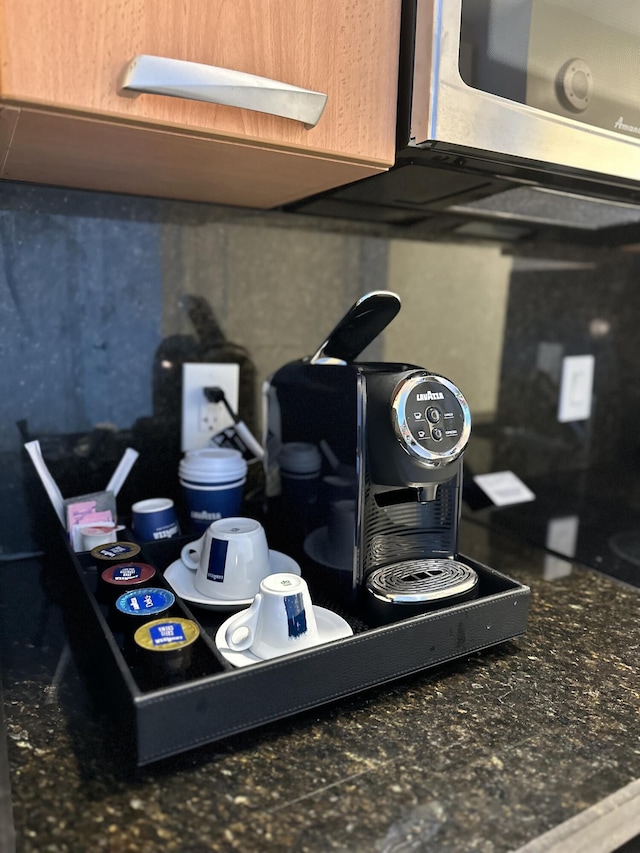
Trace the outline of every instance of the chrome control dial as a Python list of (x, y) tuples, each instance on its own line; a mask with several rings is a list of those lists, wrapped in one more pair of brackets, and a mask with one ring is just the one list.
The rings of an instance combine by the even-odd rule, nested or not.
[(444, 377), (420, 371), (405, 378), (395, 389), (392, 401), (392, 416), (395, 433), (405, 451), (431, 467), (439, 467), (455, 460), (461, 455), (469, 439), (471, 428), (470, 410), (466, 400), (458, 388)]

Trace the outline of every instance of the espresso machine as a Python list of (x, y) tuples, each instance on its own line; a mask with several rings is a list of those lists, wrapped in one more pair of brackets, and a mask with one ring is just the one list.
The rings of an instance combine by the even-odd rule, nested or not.
[[(360, 298), (313, 355), (287, 364), (275, 372), (265, 385), (265, 409), (266, 484), (271, 493), (268, 502), (280, 520), (279, 528), (303, 561), (311, 561), (323, 584), (344, 600), (365, 602), (380, 623), (477, 596), (477, 573), (456, 558), (462, 491), (462, 459), (471, 431), (470, 409), (462, 393), (450, 380), (424, 368), (405, 363), (357, 362), (357, 357), (400, 311), (400, 300), (396, 294), (377, 290)], [(303, 502), (298, 497), (293, 506), (283, 508), (278, 464), (285, 447), (310, 446), (319, 448), (323, 466), (311, 490), (308, 517), (295, 517)], [(287, 518), (295, 519), (285, 531)]]

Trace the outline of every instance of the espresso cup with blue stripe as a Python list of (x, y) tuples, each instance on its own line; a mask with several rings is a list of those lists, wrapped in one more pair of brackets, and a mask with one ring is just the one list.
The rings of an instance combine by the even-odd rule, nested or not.
[(224, 639), (232, 651), (249, 651), (262, 660), (267, 660), (315, 646), (320, 642), (316, 618), (307, 584), (303, 578), (289, 573), (274, 573), (262, 580), (259, 592), (248, 609), (238, 614), (229, 622)]
[(250, 601), (258, 591), (261, 580), (270, 573), (270, 554), (264, 529), (258, 521), (243, 517), (222, 518), (211, 524), (203, 536), (181, 548), (181, 558), (186, 567), (195, 572), (194, 587), (202, 595), (217, 601)]
[(180, 532), (173, 500), (166, 498), (151, 498), (136, 502), (132, 506), (132, 529), (136, 540), (140, 542), (156, 541), (173, 538), (179, 536)]

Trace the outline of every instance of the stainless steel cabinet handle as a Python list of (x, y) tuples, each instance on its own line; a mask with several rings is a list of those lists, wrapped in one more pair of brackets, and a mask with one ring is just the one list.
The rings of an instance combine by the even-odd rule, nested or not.
[(327, 100), (326, 94), (300, 88), (284, 83), (246, 73), (203, 64), (150, 55), (138, 55), (125, 67), (121, 88), (123, 94), (159, 94), (237, 107), (280, 116), (300, 121), (308, 127), (314, 127), (320, 119)]

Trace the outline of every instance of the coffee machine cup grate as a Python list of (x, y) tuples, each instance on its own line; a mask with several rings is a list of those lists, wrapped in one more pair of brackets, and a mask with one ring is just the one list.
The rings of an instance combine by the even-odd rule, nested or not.
[(478, 578), (477, 573), (470, 567), (456, 560), (450, 559), (416, 559), (383, 566), (373, 571), (366, 580), (367, 591), (377, 599), (390, 604), (431, 604), (445, 605), (462, 596), (471, 597), (477, 594)]

